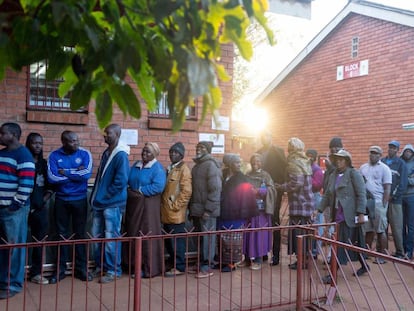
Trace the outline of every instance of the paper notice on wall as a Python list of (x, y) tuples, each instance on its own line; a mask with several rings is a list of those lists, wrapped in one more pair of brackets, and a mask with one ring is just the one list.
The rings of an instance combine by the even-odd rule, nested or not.
[(225, 116), (217, 116), (215, 119), (213, 116), (212, 121), (212, 129), (214, 130), (229, 131), (230, 127), (230, 118)]
[(206, 133), (199, 133), (199, 141), (209, 141), (213, 142), (214, 145), (212, 149), (212, 154), (224, 154), (225, 152), (225, 136), (224, 134)]
[(138, 130), (134, 129), (122, 129), (121, 132), (120, 142), (121, 142), (127, 145), (138, 145)]

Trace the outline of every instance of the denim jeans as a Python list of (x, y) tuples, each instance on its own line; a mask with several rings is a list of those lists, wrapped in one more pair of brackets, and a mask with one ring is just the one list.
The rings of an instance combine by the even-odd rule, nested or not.
[[(21, 292), (23, 287), (25, 270), (25, 261), (26, 251), (25, 246), (21, 248), (6, 249), (0, 250), (0, 290), (8, 290), (15, 292)], [(20, 243), (26, 243), (27, 235), (29, 206), (25, 206), (16, 211), (9, 211), (8, 208), (4, 208), (0, 209), (0, 244), (4, 244), (3, 239), (11, 244)], [(8, 268), (10, 265), (10, 272)]]
[[(39, 241), (43, 240), (48, 233), (49, 220), (49, 212), (48, 208), (44, 207), (44, 208), (32, 210), (30, 212), (28, 221), (33, 239), (33, 241)], [(43, 254), (42, 247), (33, 247), (32, 250), (32, 258), (31, 256), (32, 261), (30, 271), (30, 276), (32, 277), (37, 275), (41, 273), (41, 271), (43, 260)]]
[[(81, 200), (67, 201), (56, 197), (55, 204), (55, 213), (57, 232), (60, 239), (62, 235), (66, 240), (71, 236), (71, 232), (75, 233), (73, 239), (84, 239), (86, 234), (87, 208), (87, 199), (86, 198)], [(86, 244), (75, 244), (75, 270), (82, 273), (86, 273), (87, 269), (86, 256)], [(66, 268), (66, 262), (70, 261), (69, 254), (69, 245), (60, 246), (59, 274), (62, 274)], [(70, 227), (70, 219), (72, 223)]]
[[(92, 235), (96, 238), (100, 238), (104, 237), (110, 239), (120, 237), (122, 215), (119, 206), (114, 208), (108, 208), (104, 210), (98, 210), (93, 212)], [(121, 276), (122, 272), (121, 265), (121, 242), (109, 241), (111, 242), (104, 242), (104, 250), (103, 254), (104, 258), (102, 258), (102, 243), (98, 243), (95, 252), (94, 256), (97, 268), (103, 270), (109, 275), (114, 275)]]
[(403, 241), (404, 249), (407, 254), (410, 258), (413, 256), (414, 244), (414, 194), (409, 196), (403, 197), (402, 208), (403, 206)]
[[(175, 264), (175, 268), (181, 272), (185, 272), (186, 266), (185, 258), (186, 240), (183, 236), (182, 238), (166, 239), (165, 242), (165, 246), (168, 253), (170, 257), (171, 264)], [(185, 233), (185, 222), (180, 224), (163, 224), (164, 230), (168, 233), (176, 234), (179, 233)]]
[[(205, 234), (202, 236), (201, 245), (202, 249), (201, 250), (200, 260), (201, 264), (201, 270), (203, 271), (208, 270), (209, 266), (213, 265), (215, 253), (216, 243), (216, 234)], [(194, 225), (197, 232), (216, 231), (217, 219), (214, 217), (210, 217), (206, 219), (199, 217), (194, 217)]]

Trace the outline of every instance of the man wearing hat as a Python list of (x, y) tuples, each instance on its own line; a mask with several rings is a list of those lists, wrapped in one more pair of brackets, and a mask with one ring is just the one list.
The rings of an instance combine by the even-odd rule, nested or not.
[[(190, 213), (195, 229), (200, 232), (216, 231), (216, 220), (220, 213), (220, 204), (222, 185), (222, 175), (220, 165), (210, 154), (212, 149), (213, 143), (208, 141), (200, 141), (196, 146), (196, 156), (194, 159), (195, 165), (192, 169), (192, 194), (190, 202)], [(213, 273), (210, 269), (213, 264), (215, 254), (216, 238), (216, 234), (204, 234), (201, 239), (200, 262), (196, 277), (199, 278), (211, 277)]]
[(399, 150), (400, 144), (398, 141), (394, 140), (388, 143), (388, 156), (381, 159), (390, 169), (392, 174), (392, 181), (390, 198), (387, 215), (388, 222), (390, 225), (393, 237), (395, 249), (394, 257), (403, 258), (405, 254), (403, 244), (403, 220), (402, 199), (402, 195), (406, 192), (408, 180), (406, 165), (403, 159), (399, 158), (397, 154)]
[[(185, 223), (187, 207), (191, 196), (192, 190), (191, 171), (183, 160), (185, 152), (185, 146), (180, 142), (176, 142), (169, 150), (169, 156), (171, 163), (167, 169), (167, 177), (166, 186), (162, 195), (161, 202), (161, 220), (165, 232), (169, 234), (185, 233)], [(165, 242), (166, 249), (169, 255), (169, 264), (172, 268), (165, 272), (165, 276), (171, 277), (183, 274), (186, 268), (185, 255), (185, 238), (178, 238), (174, 239), (166, 239)]]
[[(389, 203), (392, 180), (392, 176), (391, 171), (387, 165), (380, 161), (382, 153), (382, 148), (378, 146), (371, 146), (369, 149), (369, 162), (364, 164), (360, 168), (360, 172), (363, 176), (365, 180), (367, 190), (371, 192), (375, 199), (375, 218), (371, 217), (368, 222), (363, 225), (366, 233), (366, 242), (370, 249), (376, 232), (377, 234), (377, 239), (376, 250), (385, 254), (388, 247), (386, 231), (388, 226), (387, 217), (388, 201)], [(381, 258), (376, 258), (373, 263), (382, 264), (386, 262)]]

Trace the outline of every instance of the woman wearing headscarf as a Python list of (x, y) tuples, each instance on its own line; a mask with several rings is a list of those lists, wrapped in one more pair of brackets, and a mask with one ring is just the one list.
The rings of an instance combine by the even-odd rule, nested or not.
[[(318, 210), (321, 214), (327, 208), (331, 209), (331, 217), (330, 222), (335, 222), (339, 224), (338, 240), (345, 243), (351, 243), (360, 247), (365, 247), (365, 240), (361, 224), (364, 224), (364, 216), (366, 212), (367, 198), (365, 183), (361, 174), (352, 167), (352, 158), (350, 153), (343, 149), (332, 155), (337, 170), (330, 175)], [(362, 267), (355, 272), (359, 276), (367, 272), (369, 268), (362, 255), (357, 255)], [(347, 263), (348, 257), (344, 249), (339, 247), (338, 252), (338, 262), (343, 265)]]
[[(156, 159), (160, 152), (159, 146), (153, 142), (147, 142), (142, 149), (141, 157), (142, 159), (134, 163), (130, 171), (128, 182), (129, 187), (125, 218), (125, 228), (127, 236), (154, 235), (161, 235), (161, 223), (160, 216), (161, 196), (166, 184), (166, 173), (161, 163)], [(131, 273), (141, 273), (141, 276), (147, 278), (156, 276), (161, 274), (163, 262), (162, 255), (162, 240), (160, 239), (142, 241), (142, 265), (141, 269), (134, 268), (134, 260), (135, 250), (132, 243), (123, 253), (123, 260), (131, 269)]]
[[(288, 193), (289, 214), (289, 225), (305, 225), (311, 223), (311, 217), (314, 211), (314, 201), (312, 189), (312, 170), (309, 160), (304, 151), (305, 145), (299, 138), (293, 137), (288, 140), (287, 174), (287, 182), (276, 186), (277, 189)], [(288, 254), (297, 254), (297, 244), (296, 237), (299, 235), (304, 234), (303, 230), (297, 229), (289, 230), (288, 247)], [(297, 262), (288, 265), (292, 269), (297, 269)], [(306, 245), (304, 250), (307, 250)]]
[[(255, 153), (250, 157), (251, 171), (247, 173), (251, 184), (252, 184), (256, 199), (256, 207), (259, 215), (251, 217), (247, 221), (247, 226), (253, 228), (263, 228), (272, 226), (271, 218), (273, 214), (275, 206), (276, 194), (274, 183), (269, 173), (262, 169), (262, 155)], [(253, 270), (257, 270), (261, 269), (262, 257), (267, 255), (272, 248), (272, 231), (255, 231), (247, 232), (244, 237), (244, 253), (246, 258), (246, 262), (251, 262), (250, 268)]]
[[(224, 157), (225, 165), (229, 168), (227, 176), (223, 183), (221, 205), (221, 213), (218, 222), (218, 230), (224, 230), (239, 229), (243, 227), (247, 219), (251, 217), (257, 213), (256, 206), (256, 202), (252, 186), (249, 182), (248, 177), (241, 172), (241, 160), (239, 155), (235, 154), (229, 154)], [(229, 272), (235, 269), (235, 263), (241, 261), (242, 257), (243, 235), (240, 231), (236, 233), (229, 232), (220, 235), (220, 241), (219, 250), (221, 251), (220, 262), (221, 272)]]

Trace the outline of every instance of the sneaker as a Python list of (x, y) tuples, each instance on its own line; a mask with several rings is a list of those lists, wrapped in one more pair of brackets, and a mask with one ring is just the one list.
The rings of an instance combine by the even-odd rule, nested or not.
[(355, 276), (361, 276), (371, 270), (370, 269), (370, 268), (367, 264), (366, 267), (364, 266), (360, 268), (356, 271), (357, 272), (352, 274)]
[(116, 279), (120, 279), (121, 276), (111, 275), (113, 274), (106, 274), (99, 279), (99, 283), (106, 284), (104, 283), (109, 283), (115, 281)]
[(246, 267), (250, 265), (250, 262), (248, 262), (245, 260), (244, 260), (240, 262), (235, 264), (237, 267), (242, 268)]
[(42, 274), (39, 274), (31, 278), (31, 282), (38, 284), (42, 284), (43, 285), (49, 284), (49, 280), (41, 275)]
[(332, 277), (329, 275), (325, 275), (327, 276), (322, 277), (322, 279), (321, 279), (323, 284), (330, 284), (334, 283), (332, 281)]
[(387, 262), (382, 258), (376, 257), (373, 262), (375, 264), (384, 264)]
[(199, 273), (199, 269), (198, 265), (195, 265), (190, 267), (187, 270), (187, 272), (190, 274), (195, 274)]
[(279, 257), (273, 257), (271, 262), (270, 264), (271, 266), (275, 266), (279, 265), (279, 261), (280, 263)]
[(95, 268), (91, 273), (91, 274), (93, 278), (102, 277), (100, 276), (104, 275), (103, 271), (99, 268)]
[(250, 267), (251, 270), (260, 270), (262, 267), (263, 266), (259, 263), (252, 263)]
[(213, 276), (214, 273), (212, 271), (208, 270), (206, 271), (201, 271), (195, 275), (195, 278), (201, 279), (202, 278), (207, 278)]
[(174, 268), (170, 270), (166, 272), (165, 271), (165, 276), (168, 277), (172, 277), (182, 275), (186, 273), (177, 269)]

